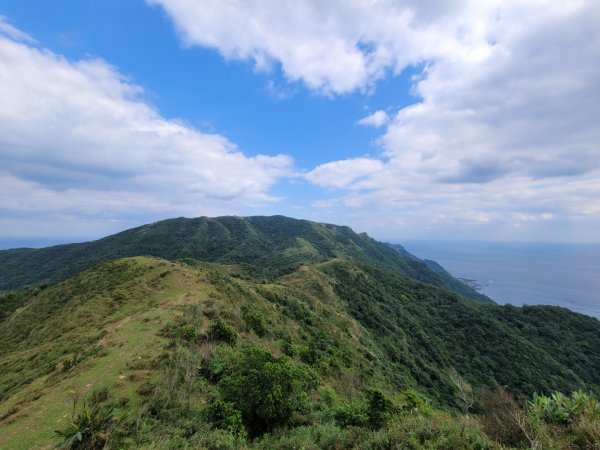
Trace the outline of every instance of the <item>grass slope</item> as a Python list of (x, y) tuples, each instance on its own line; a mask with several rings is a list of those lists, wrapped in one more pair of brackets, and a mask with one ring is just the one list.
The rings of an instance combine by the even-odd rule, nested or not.
[[(73, 396), (83, 396), (97, 388), (106, 386), (118, 401), (113, 446), (123, 448), (238, 448), (248, 442), (237, 433), (242, 425), (250, 432), (261, 433), (251, 444), (260, 448), (296, 448), (289, 439), (316, 442), (328, 435), (348, 445), (369, 448), (365, 442), (377, 438), (377, 429), (393, 401), (403, 413), (458, 408), (456, 385), (450, 380), (453, 368), (477, 388), (506, 385), (515, 392), (530, 394), (535, 391), (599, 389), (600, 321), (558, 308), (513, 308), (467, 302), (452, 293), (376, 267), (341, 258), (304, 265), (274, 279), (250, 276), (244, 266), (212, 264), (188, 259), (187, 264), (143, 257), (111, 261), (54, 286), (15, 293), (24, 306), (7, 313), (0, 325), (0, 449), (49, 448), (56, 443), (52, 430), (64, 428), (71, 415)], [(307, 396), (300, 390), (288, 417), (263, 437), (264, 422), (239, 413), (232, 401), (243, 392), (244, 366), (259, 361), (273, 372), (260, 379), (273, 380), (277, 373), (300, 380), (285, 390), (307, 389)], [(474, 423), (462, 424), (440, 412), (434, 421), (418, 415), (397, 424), (396, 433), (413, 433), (401, 427), (411, 424), (431, 430), (441, 427), (454, 440), (443, 448), (493, 448)], [(231, 446), (207, 444), (207, 438), (230, 442)], [(441, 433), (430, 438), (443, 439)]]
[(40, 249), (17, 249), (0, 251), (0, 291), (13, 289), (31, 285), (61, 281), (103, 262), (124, 257), (149, 255), (171, 260), (189, 258), (218, 263), (246, 265), (247, 270), (255, 274), (259, 272), (268, 276), (277, 276), (294, 270), (302, 264), (323, 261), (337, 257), (351, 258), (362, 264), (375, 265), (420, 281), (452, 290), (469, 299), (485, 302), (492, 301), (447, 275), (435, 273), (423, 261), (404, 255), (364, 234), (357, 234), (348, 227), (325, 224), (279, 216), (265, 217), (256, 217), (181, 218), (166, 220), (132, 229), (92, 242), (62, 245)]

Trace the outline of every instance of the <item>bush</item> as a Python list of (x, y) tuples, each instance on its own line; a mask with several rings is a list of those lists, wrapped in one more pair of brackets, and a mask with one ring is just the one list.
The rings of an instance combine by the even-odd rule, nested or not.
[(225, 430), (216, 428), (210, 429), (205, 428), (199, 432), (190, 439), (186, 439), (184, 448), (189, 449), (194, 448), (206, 450), (238, 450), (241, 448), (245, 448), (245, 440)]
[(242, 420), (242, 416), (240, 411), (236, 409), (232, 403), (225, 402), (219, 399), (216, 399), (207, 406), (204, 412), (207, 421), (213, 424), (214, 428), (222, 429), (240, 438), (246, 438), (246, 433)]
[(208, 336), (211, 340), (224, 342), (230, 345), (234, 345), (237, 340), (237, 333), (220, 319), (217, 319), (211, 326), (208, 332)]
[(259, 337), (263, 337), (267, 335), (268, 331), (266, 323), (263, 317), (256, 313), (246, 309), (244, 313), (244, 319), (248, 327), (256, 333)]
[(363, 404), (356, 402), (344, 403), (338, 406), (334, 410), (334, 417), (337, 424), (343, 427), (354, 426), (360, 426), (358, 427), (366, 426), (369, 421), (369, 418), (366, 409)]
[(184, 341), (191, 342), (195, 342), (198, 337), (198, 331), (196, 327), (191, 324), (186, 324), (181, 326), (176, 329), (176, 337), (177, 337)]
[(308, 403), (308, 392), (316, 388), (318, 384), (317, 378), (313, 371), (307, 368), (295, 366), (285, 359), (275, 357), (270, 353), (256, 346), (252, 346), (244, 349), (229, 371), (218, 383), (219, 390), (224, 400), (233, 404), (242, 414), (243, 420), (250, 434), (255, 436), (271, 430), (276, 426), (285, 425), (289, 423), (294, 413), (306, 410)]
[[(180, 347), (168, 355), (162, 370), (162, 377), (158, 379), (154, 385), (154, 391), (152, 397), (147, 400), (147, 405), (149, 413), (164, 420), (174, 420), (178, 417), (184, 416), (193, 410), (193, 397), (201, 391), (204, 382), (198, 375), (201, 366), (198, 354), (185, 347)], [(144, 387), (145, 392), (150, 389)]]
[[(194, 320), (190, 320), (183, 318), (179, 318), (175, 323), (171, 323), (162, 328), (160, 332), (162, 336), (176, 340), (186, 342), (193, 342), (197, 341), (199, 334), (198, 328), (199, 323)], [(175, 346), (175, 343), (171, 344)]]
[(366, 393), (367, 401), (367, 412), (368, 422), (371, 427), (375, 429), (381, 428), (389, 418), (393, 416), (397, 411), (392, 402), (386, 396), (383, 392), (377, 389), (369, 388)]
[(303, 426), (290, 429), (283, 429), (275, 433), (264, 435), (261, 440), (256, 443), (256, 448), (260, 450), (283, 450), (300, 449), (305, 450), (338, 449), (361, 448), (356, 446), (352, 434), (346, 430), (341, 429), (333, 424), (327, 424), (325, 425), (319, 425)]
[(460, 420), (445, 414), (438, 413), (435, 417), (427, 417), (420, 415), (413, 416), (391, 421), (387, 427), (375, 432), (364, 442), (360, 444), (360, 449), (385, 450), (392, 448), (418, 450), (429, 450), (433, 449), (446, 450), (485, 450), (497, 448), (479, 428), (476, 421), (467, 419)]
[(600, 417), (600, 403), (593, 395), (584, 393), (583, 391), (574, 391), (570, 397), (559, 392), (555, 392), (548, 396), (535, 393), (528, 409), (534, 418), (551, 423), (561, 423), (566, 424), (584, 416), (591, 417)]
[(600, 448), (600, 419), (587, 417), (583, 417), (571, 425), (570, 430), (573, 435), (573, 443), (578, 446), (575, 448), (586, 449), (596, 449)]
[(401, 405), (400, 410), (404, 413), (412, 414), (419, 413), (426, 415), (432, 414), (434, 410), (428, 403), (426, 399), (420, 393), (413, 389), (407, 389), (401, 393), (400, 397)]

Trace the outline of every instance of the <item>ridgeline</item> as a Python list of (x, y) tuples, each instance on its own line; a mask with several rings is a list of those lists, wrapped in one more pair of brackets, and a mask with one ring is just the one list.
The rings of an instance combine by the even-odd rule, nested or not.
[[(67, 448), (286, 448), (457, 448), (530, 448), (534, 425), (536, 439), (563, 448), (592, 448), (597, 420), (592, 397), (600, 391), (600, 321), (562, 308), (500, 306), (403, 250), (376, 241), (349, 228), (279, 217), (173, 219), (140, 227), (93, 242), (44, 248), (0, 251), (2, 289), (17, 289), (0, 295), (0, 448), (41, 448), (62, 442)], [(565, 426), (538, 410), (538, 422), (519, 422), (522, 413), (530, 421), (534, 410), (513, 400), (558, 391), (569, 393), (580, 390), (592, 392), (573, 406)]]

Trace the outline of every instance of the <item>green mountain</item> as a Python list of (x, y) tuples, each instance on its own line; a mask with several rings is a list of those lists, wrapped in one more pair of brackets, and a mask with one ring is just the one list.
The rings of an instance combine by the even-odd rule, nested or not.
[(92, 242), (56, 246), (40, 249), (17, 249), (0, 251), (0, 291), (32, 285), (61, 281), (105, 261), (126, 257), (147, 255), (171, 260), (190, 258), (211, 262), (244, 264), (253, 275), (260, 273), (267, 276), (276, 276), (293, 270), (302, 264), (323, 261), (336, 257), (349, 258), (364, 264), (372, 264), (435, 286), (446, 287), (469, 299), (491, 302), (490, 299), (465, 286), (447, 274), (436, 273), (429, 269), (426, 263), (398, 252), (364, 234), (357, 234), (348, 227), (325, 224), (279, 216), (267, 217), (257, 217), (180, 218), (162, 221), (132, 229)]
[[(62, 442), (66, 448), (344, 449), (474, 449), (527, 448), (592, 449), (600, 440), (600, 407), (594, 397), (575, 393), (572, 397), (536, 397), (536, 408), (523, 401), (521, 408), (510, 395), (528, 399), (535, 393), (586, 391), (600, 393), (600, 320), (554, 307), (513, 307), (463, 299), (421, 261), (346, 228), (278, 217), (262, 218), (175, 219), (145, 226), (90, 243), (11, 252), (35, 265), (34, 253), (48, 258), (36, 263), (45, 274), (27, 285), (64, 278), (70, 270), (79, 273), (58, 283), (28, 287), (0, 295), (0, 449), (48, 448)], [(118, 252), (168, 253), (170, 260), (147, 256), (116, 258), (84, 271), (81, 266), (106, 259)]]

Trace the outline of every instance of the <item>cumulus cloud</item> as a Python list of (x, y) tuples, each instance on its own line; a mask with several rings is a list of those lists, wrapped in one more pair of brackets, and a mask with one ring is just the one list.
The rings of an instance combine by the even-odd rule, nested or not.
[(361, 119), (357, 123), (360, 125), (366, 126), (370, 126), (378, 128), (388, 124), (389, 118), (386, 112), (382, 110), (379, 110)]
[(586, 229), (586, 235), (593, 240), (598, 217), (600, 166), (600, 35), (600, 10), (592, 0), (576, 0), (568, 3), (545, 0), (515, 1), (410, 1), (374, 0), (282, 2), (205, 1), (200, 9), (192, 0), (147, 0), (162, 6), (172, 19), (186, 44), (216, 48), (227, 58), (252, 60), (261, 69), (277, 63), (289, 81), (300, 81), (311, 90), (331, 94), (373, 89), (380, 78), (397, 75), (408, 66), (424, 67), (413, 80), (413, 92), (419, 101), (396, 112), (388, 121), (380, 111), (358, 122), (365, 125), (387, 125), (379, 141), (385, 161), (378, 164), (369, 159), (369, 170), (363, 171), (363, 161), (333, 161), (316, 168), (306, 177), (317, 185), (350, 189), (346, 196), (314, 203), (366, 210), (367, 221), (375, 208), (402, 224), (444, 226), (455, 229), (485, 224), (499, 229), (551, 221), (565, 229)]
[[(428, 67), (414, 89), (423, 100), (398, 112), (379, 141), (389, 161), (385, 169), (370, 180), (377, 190), (377, 200), (366, 194), (363, 201), (385, 204), (404, 198), (419, 199), (420, 205), (432, 214), (431, 219), (421, 218), (426, 223), (440, 222), (450, 227), (460, 223), (469, 224), (474, 213), (486, 224), (481, 233), (492, 228), (532, 227), (535, 222), (553, 222), (573, 239), (598, 240), (596, 227), (600, 219), (596, 209), (600, 198), (600, 131), (596, 118), (600, 116), (600, 35), (600, 12), (589, 2), (575, 2), (568, 5), (506, 4), (486, 26), (493, 41), (483, 58), (440, 57)], [(555, 229), (544, 238), (564, 238)], [(548, 223), (539, 223), (538, 232), (548, 227)]]
[(365, 158), (356, 158), (326, 163), (318, 166), (307, 174), (306, 178), (313, 183), (323, 187), (344, 188), (356, 185), (356, 182), (367, 176), (381, 171), (384, 165), (381, 161), (375, 159)]
[[(402, 2), (391, 0), (366, 1), (362, 0), (309, 0), (300, 2), (273, 0), (250, 2), (239, 0), (205, 0), (200, 4), (193, 0), (146, 0), (149, 4), (161, 6), (172, 19), (183, 41), (188, 45), (199, 45), (217, 49), (227, 58), (253, 61), (258, 70), (269, 70), (274, 63), (278, 63), (289, 81), (302, 81), (309, 88), (328, 93), (342, 93), (367, 88), (390, 71), (397, 74), (405, 67), (435, 55), (461, 49), (461, 41), (478, 41), (478, 32), (471, 33), (464, 26), (471, 17), (460, 18), (461, 13), (482, 8), (475, 3), (461, 2), (461, 11), (449, 10), (445, 2), (436, 0), (427, 1), (413, 0)], [(447, 27), (457, 32), (453, 34), (432, 25), (441, 18), (450, 16), (452, 21)], [(473, 42), (475, 52), (479, 42)]]
[(20, 214), (26, 211), (38, 213), (45, 211), (52, 214), (84, 214), (88, 212), (107, 218), (135, 212), (151, 217), (177, 214), (196, 215), (216, 210), (212, 205), (220, 204), (219, 211), (241, 205), (254, 205), (274, 200), (268, 191), (277, 181), (292, 172), (292, 160), (286, 156), (246, 156), (222, 135), (203, 133), (184, 123), (164, 119), (143, 97), (143, 90), (131, 82), (115, 68), (98, 58), (72, 62), (61, 56), (16, 39), (13, 34), (0, 36), (0, 185), (5, 194), (0, 197), (0, 209), (6, 214)]

